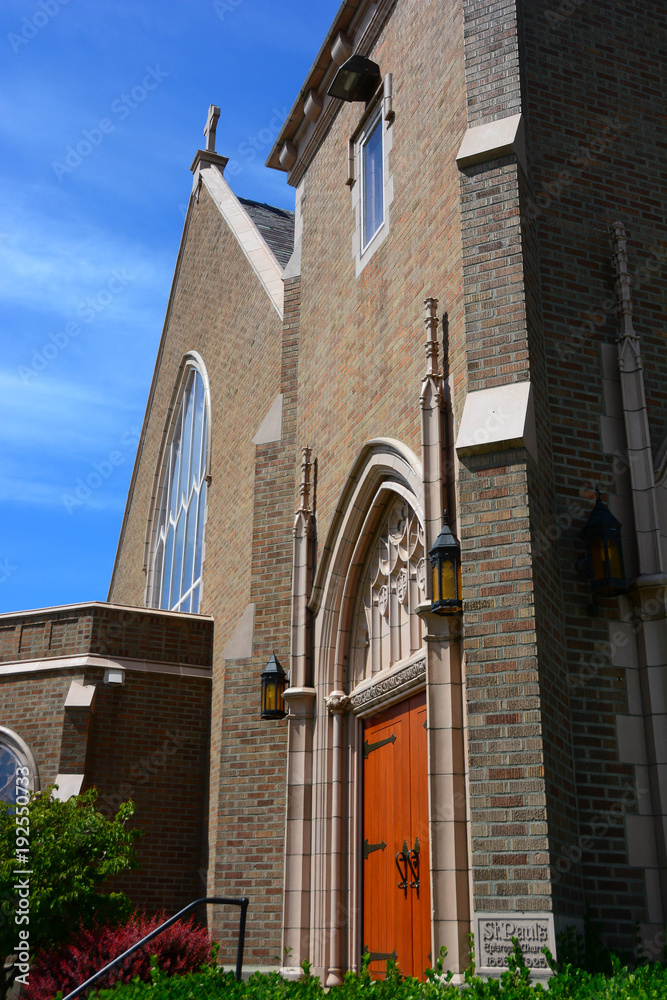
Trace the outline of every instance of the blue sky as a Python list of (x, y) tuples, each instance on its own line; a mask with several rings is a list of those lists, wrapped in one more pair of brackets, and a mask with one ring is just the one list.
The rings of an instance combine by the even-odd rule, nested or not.
[(226, 175), (238, 195), (293, 209), (293, 192), (281, 174), (263, 167), (278, 122), (285, 118), (338, 8), (339, 0), (116, 0), (3, 0), (0, 10), (0, 490), (0, 612), (106, 598), (124, 505), (192, 181), (189, 167), (196, 150), (204, 144), (202, 133), (210, 103), (221, 106), (216, 149), (231, 158)]

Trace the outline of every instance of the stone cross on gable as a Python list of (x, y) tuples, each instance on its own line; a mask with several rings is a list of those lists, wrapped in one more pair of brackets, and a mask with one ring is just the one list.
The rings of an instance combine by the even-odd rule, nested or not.
[(206, 137), (206, 150), (213, 152), (215, 151), (216, 128), (220, 114), (220, 108), (214, 105), (210, 105), (208, 115), (206, 126), (203, 133)]

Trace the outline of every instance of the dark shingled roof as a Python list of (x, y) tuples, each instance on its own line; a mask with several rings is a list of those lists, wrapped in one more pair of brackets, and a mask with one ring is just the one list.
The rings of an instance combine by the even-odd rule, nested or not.
[(242, 198), (238, 199), (244, 207), (282, 267), (286, 266), (292, 254), (294, 247), (294, 213), (265, 204)]

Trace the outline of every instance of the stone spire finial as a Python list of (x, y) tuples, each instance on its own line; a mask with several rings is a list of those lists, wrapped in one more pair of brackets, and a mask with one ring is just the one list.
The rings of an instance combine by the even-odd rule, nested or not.
[(623, 353), (622, 349), (626, 341), (641, 364), (639, 340), (633, 326), (632, 314), (633, 310), (631, 291), (632, 280), (628, 269), (627, 238), (627, 233), (621, 221), (616, 221), (610, 226), (612, 251), (612, 258), (617, 276), (615, 284), (615, 289), (618, 302), (618, 314), (621, 320), (618, 339), (619, 347), (619, 356)]
[(216, 129), (220, 113), (220, 108), (214, 105), (209, 106), (207, 121), (204, 131), (206, 139), (206, 150), (210, 152), (215, 152)]
[(302, 450), (301, 473), (301, 480), (299, 488), (299, 505), (297, 509), (297, 514), (300, 513), (307, 515), (311, 515), (310, 498), (310, 493), (311, 449), (305, 446)]
[(438, 376), (438, 356), (439, 350), (437, 336), (438, 322), (437, 308), (438, 310), (438, 298), (429, 297), (425, 300), (426, 316), (424, 321), (427, 334), (426, 346), (427, 370), (426, 376)]

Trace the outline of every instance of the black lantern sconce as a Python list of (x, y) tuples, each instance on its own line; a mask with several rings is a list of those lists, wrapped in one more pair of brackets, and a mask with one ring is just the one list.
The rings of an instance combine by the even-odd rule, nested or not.
[(328, 95), (348, 102), (367, 101), (373, 96), (380, 83), (380, 67), (375, 62), (360, 55), (356, 54), (350, 57), (338, 70), (334, 79), (328, 91)]
[(596, 489), (596, 502), (581, 533), (587, 545), (587, 556), (577, 561), (577, 570), (584, 575), (588, 575), (593, 596), (593, 600), (588, 609), (591, 615), (596, 615), (598, 610), (598, 596), (610, 597), (625, 593), (627, 588), (623, 558), (621, 534), (622, 526), (601, 500), (599, 489)]
[(460, 556), (460, 547), (447, 522), (447, 512), (445, 511), (443, 521), (443, 526), (429, 553), (432, 575), (432, 594), (431, 611), (443, 614), (454, 614), (462, 611), (460, 572), (461, 563)]
[(284, 705), (283, 695), (287, 682), (286, 675), (274, 652), (261, 675), (261, 719), (281, 719), (285, 717), (286, 713)]

